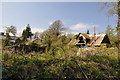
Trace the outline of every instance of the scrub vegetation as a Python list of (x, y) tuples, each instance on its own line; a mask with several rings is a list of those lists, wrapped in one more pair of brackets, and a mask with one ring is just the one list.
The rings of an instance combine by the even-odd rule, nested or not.
[[(2, 47), (3, 45), (2, 52), (2, 79), (5, 80), (19, 79), (22, 80), (31, 80), (31, 79), (35, 80), (39, 80), (42, 78), (57, 78), (61, 79), (66, 78), (83, 78), (88, 80), (97, 79), (114, 79), (119, 80), (119, 75), (120, 67), (118, 59), (118, 54), (117, 41), (112, 38), (110, 38), (112, 42), (111, 47), (107, 48), (104, 44), (99, 47), (94, 47), (80, 48), (76, 46), (72, 46), (67, 44), (76, 37), (71, 34), (63, 35), (63, 32), (65, 32), (66, 28), (64, 28), (62, 23), (59, 19), (52, 24), (50, 26), (48, 29), (41, 33), (37, 33), (33, 34), (31, 31), (30, 25), (27, 26), (25, 30), (23, 30), (22, 36), (16, 38), (13, 42), (12, 38), (13, 37), (9, 35), (9, 32), (13, 33), (9, 29), (11, 28), (7, 28), (7, 33), (5, 37), (2, 41)], [(111, 34), (110, 30), (108, 28), (106, 34)], [(109, 35), (109, 37), (117, 37), (116, 32), (113, 36)], [(13, 31), (15, 37), (15, 34), (16, 30)], [(15, 29), (13, 26), (11, 27)]]

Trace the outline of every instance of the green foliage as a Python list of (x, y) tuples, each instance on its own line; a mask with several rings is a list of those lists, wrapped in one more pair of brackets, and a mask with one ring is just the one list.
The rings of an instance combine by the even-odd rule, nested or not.
[(30, 48), (31, 52), (36, 51), (34, 52), (43, 51), (42, 48), (43, 47), (39, 47), (41, 46), (35, 43), (31, 43), (33, 44), (30, 44)]
[(111, 45), (115, 47), (117, 42), (118, 42), (118, 40), (117, 31), (109, 25), (108, 25), (106, 29), (106, 33), (108, 36), (110, 40), (111, 44)]
[(3, 54), (2, 57), (4, 61), (9, 61), (9, 59), (11, 59), (10, 55), (6, 53), (7, 54)]
[(77, 78), (94, 79), (118, 79), (118, 72), (120, 71), (118, 61), (117, 57), (116, 59), (117, 54), (112, 55), (102, 54), (91, 55), (90, 57), (84, 56), (85, 57), (76, 56), (72, 56), (68, 58), (60, 58), (57, 56), (51, 57), (51, 55), (47, 55), (49, 54), (39, 56), (37, 55), (32, 56), (26, 55), (14, 55), (3, 53), (3, 57), (2, 61), (3, 65), (2, 71), (3, 69), (3, 80), (19, 78), (20, 79), (32, 79), (49, 78)]
[(64, 35), (60, 37), (59, 38), (58, 42), (60, 43), (61, 41), (61, 44), (68, 44), (70, 42), (70, 38), (68, 38), (68, 37)]
[(3, 42), (2, 46), (4, 47), (9, 45), (10, 43), (10, 37), (9, 33), (6, 33), (6, 38), (2, 40), (2, 44)]
[(42, 47), (36, 43), (33, 43), (33, 42), (27, 45), (25, 44), (22, 44), (18, 46), (14, 46), (13, 49), (15, 49), (15, 50), (14, 54), (16, 51), (16, 53), (25, 54), (29, 54), (31, 52), (40, 52), (38, 53), (44, 52), (45, 48), (44, 50), (44, 47)]
[(22, 41), (20, 38), (19, 39), (18, 37), (15, 41), (15, 44), (18, 45), (23, 42)]
[(10, 27), (5, 27), (6, 29), (6, 33), (11, 33), (15, 36), (17, 32), (17, 30), (15, 26), (11, 25)]
[(116, 35), (117, 36), (109, 37), (112, 45), (113, 47), (117, 47), (118, 43), (118, 36)]
[(69, 39), (65, 36), (60, 35), (63, 33), (61, 32), (65, 30), (65, 28), (63, 28), (63, 23), (59, 20), (57, 20), (51, 24), (48, 30), (44, 31), (40, 36), (40, 40), (42, 45), (47, 45), (46, 52), (47, 53), (53, 54), (53, 56), (55, 51), (53, 51), (55, 47), (59, 47), (57, 46), (61, 47), (63, 45), (67, 44), (69, 41)]
[(111, 37), (115, 35), (115, 31), (114, 28), (111, 27), (111, 25), (108, 25), (106, 29), (106, 34), (110, 37), (111, 35)]
[(77, 38), (79, 34), (77, 34), (72, 38), (75, 39)]
[[(118, 79), (118, 72), (120, 71), (118, 63), (117, 53), (117, 49), (115, 48), (107, 48), (102, 45), (102, 47), (94, 48), (79, 48), (75, 46), (71, 46), (67, 44), (70, 42), (70, 38), (67, 36), (61, 34), (63, 29), (64, 29), (63, 26), (62, 22), (60, 20), (56, 20), (50, 27), (50, 28), (42, 33), (38, 39), (38, 35), (36, 33), (35, 37), (37, 40), (33, 42), (27, 41), (27, 38), (30, 38), (33, 34), (31, 33), (31, 29), (28, 25), (24, 31), (23, 32), (22, 36), (25, 41), (24, 42), (19, 39), (21, 38), (16, 39), (15, 44), (19, 44), (18, 45), (10, 46), (8, 48), (10, 47), (10, 50), (4, 50), (5, 52), (2, 56), (3, 69), (2, 67), (3, 75), (3, 80), (12, 79), (17, 79), (15, 78), (22, 79), (26, 79), (30, 80), (33, 79), (38, 80), (42, 78), (60, 78), (58, 79), (65, 78), (84, 78), (88, 80), (95, 79)], [(111, 39), (116, 36), (112, 35), (112, 37), (111, 37), (112, 31), (111, 29), (107, 29), (107, 32)], [(74, 36), (73, 39), (76, 39), (78, 36), (78, 34)], [(6, 37), (6, 40), (10, 41), (9, 40), (9, 36), (8, 35), (8, 40)], [(13, 54), (9, 51), (14, 51), (14, 54)]]
[(27, 39), (27, 38), (31, 38), (33, 35), (31, 31), (31, 29), (29, 25), (29, 23), (26, 28), (26, 29), (23, 30), (22, 36), (24, 41), (28, 40)]

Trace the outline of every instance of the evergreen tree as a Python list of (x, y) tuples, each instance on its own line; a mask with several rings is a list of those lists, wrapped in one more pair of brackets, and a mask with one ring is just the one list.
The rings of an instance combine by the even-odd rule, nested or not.
[(31, 31), (31, 29), (29, 25), (29, 23), (26, 28), (26, 29), (23, 30), (22, 36), (24, 41), (28, 40), (27, 39), (27, 38), (31, 38), (33, 35)]

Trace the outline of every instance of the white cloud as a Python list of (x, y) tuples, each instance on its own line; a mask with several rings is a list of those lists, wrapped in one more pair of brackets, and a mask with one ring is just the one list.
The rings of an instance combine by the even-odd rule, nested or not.
[(76, 34), (76, 33), (81, 32), (86, 32), (86, 31), (91, 29), (91, 28), (95, 29), (93, 28), (94, 26), (98, 27), (98, 25), (88, 24), (79, 23), (79, 24), (72, 25), (70, 28), (72, 31), (72, 32)]
[(69, 28), (72, 30), (79, 30), (89, 28), (89, 25), (87, 24), (75, 24), (77, 25), (73, 25)]
[(37, 28), (31, 28), (32, 33), (39, 32), (43, 32), (44, 30), (45, 29)]

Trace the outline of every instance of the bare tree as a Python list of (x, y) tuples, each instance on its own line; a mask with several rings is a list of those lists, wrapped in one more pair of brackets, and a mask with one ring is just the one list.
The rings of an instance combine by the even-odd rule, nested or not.
[(15, 26), (11, 25), (10, 27), (5, 27), (6, 29), (6, 33), (9, 33), (7, 34), (11, 33), (15, 36), (17, 32), (17, 30)]
[(104, 3), (104, 7), (103, 5), (102, 8), (107, 8), (108, 10), (108, 12), (107, 13), (111, 15), (117, 15), (118, 17), (118, 25), (117, 23), (118, 31), (118, 54), (119, 56), (118, 57), (120, 61), (120, 0), (114, 0), (117, 2), (114, 2)]

